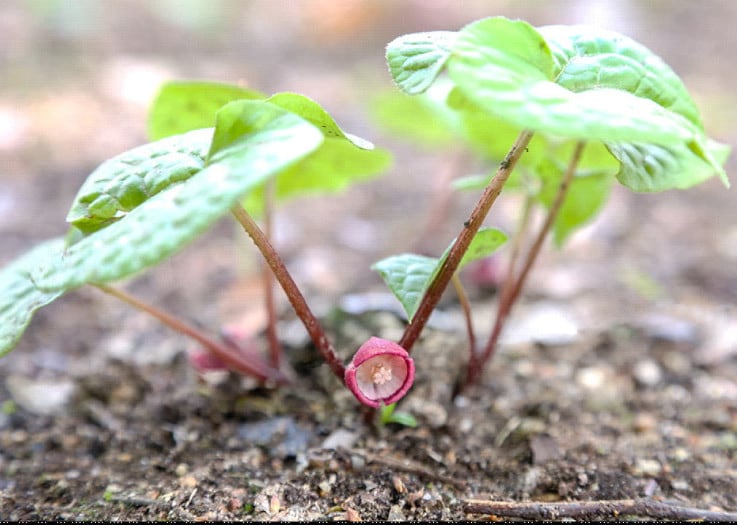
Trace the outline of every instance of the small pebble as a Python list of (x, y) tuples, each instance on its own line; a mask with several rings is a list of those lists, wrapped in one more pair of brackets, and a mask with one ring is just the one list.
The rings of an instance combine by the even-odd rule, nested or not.
[(660, 366), (655, 362), (651, 360), (641, 360), (634, 365), (633, 374), (636, 381), (642, 386), (649, 387), (653, 387), (660, 383), (663, 375)]

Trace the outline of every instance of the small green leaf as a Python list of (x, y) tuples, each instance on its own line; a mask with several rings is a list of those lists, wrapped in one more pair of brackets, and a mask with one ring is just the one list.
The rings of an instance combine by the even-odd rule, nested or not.
[(373, 264), (371, 268), (379, 273), (389, 288), (401, 303), (409, 319), (412, 319), (438, 264), (439, 259), (410, 253), (406, 253), (385, 258)]
[(78, 192), (67, 216), (67, 221), (84, 233), (89, 234), (122, 218), (129, 212), (148, 199), (175, 184), (182, 182), (203, 169), (206, 155), (211, 143), (213, 133), (213, 129), (203, 129), (164, 139), (132, 149), (105, 162), (90, 174)]
[(382, 406), (379, 411), (380, 417), (379, 421), (382, 425), (386, 425), (392, 423), (401, 425), (413, 428), (417, 426), (417, 420), (410, 414), (406, 412), (395, 412), (396, 403), (392, 404)]
[[(495, 228), (480, 228), (471, 242), (458, 267), (457, 272), (461, 270), (468, 264), (472, 262), (486, 257), (492, 254), (500, 248), (508, 239), (507, 234)], [(450, 250), (450, 245), (441, 258), (441, 261), (445, 260)]]
[(46, 292), (39, 290), (32, 280), (31, 275), (37, 268), (42, 267), (61, 252), (65, 244), (63, 237), (43, 242), (0, 270), (0, 357), (14, 348), (31, 320), (36, 310), (50, 303), (62, 295), (63, 291)]
[[(412, 319), (426, 291), (449, 252), (452, 242), (440, 258), (436, 258), (408, 253), (388, 257), (377, 262), (372, 266), (382, 277), (387, 285), (401, 303), (409, 319)], [(466, 264), (490, 255), (506, 242), (508, 236), (496, 228), (482, 228), (475, 235), (455, 272), (459, 272)]]
[(417, 33), (400, 36), (388, 44), (386, 52), (386, 59), (392, 76), (397, 85), (407, 94), (414, 95), (424, 92), (433, 82), (443, 68), (457, 37), (457, 32), (439, 31), (431, 32)]
[(266, 102), (244, 100), (229, 103), (219, 111), (215, 132), (205, 168), (183, 181), (169, 186), (132, 210), (121, 219), (83, 238), (66, 249), (62, 256), (56, 257), (45, 269), (33, 275), (38, 288), (52, 292), (68, 290), (86, 283), (102, 283), (121, 279), (157, 263), (177, 251), (228, 211), (248, 191), (306, 156), (322, 143), (323, 136), (314, 126), (296, 115)]
[(181, 134), (193, 130), (204, 128), (212, 128), (215, 124), (215, 117), (218, 110), (226, 104), (232, 101), (242, 99), (262, 99), (266, 97), (260, 92), (229, 84), (203, 81), (173, 81), (165, 84), (161, 87), (149, 111), (148, 124), (148, 133), (150, 140), (158, 140), (169, 136)]

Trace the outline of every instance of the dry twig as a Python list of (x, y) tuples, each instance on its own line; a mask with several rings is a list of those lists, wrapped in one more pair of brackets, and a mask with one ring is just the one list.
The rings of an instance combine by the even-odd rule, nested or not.
[(464, 500), (463, 507), (465, 512), (477, 514), (487, 514), (499, 517), (512, 517), (533, 520), (554, 520), (564, 518), (584, 519), (605, 518), (620, 518), (624, 516), (633, 516), (683, 521), (688, 520), (711, 521), (737, 521), (737, 512), (712, 511), (675, 505), (669, 503), (644, 498), (642, 499), (607, 500), (574, 502), (513, 502), (482, 500)]

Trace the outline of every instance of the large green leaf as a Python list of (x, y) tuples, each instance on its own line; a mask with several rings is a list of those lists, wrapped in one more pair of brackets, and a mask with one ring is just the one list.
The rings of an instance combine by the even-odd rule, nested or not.
[(449, 75), (466, 96), (488, 111), (521, 128), (577, 139), (665, 144), (692, 143), (696, 149), (702, 133), (699, 127), (680, 114), (665, 108), (654, 101), (617, 88), (603, 87), (575, 92), (555, 83), (555, 67), (551, 52), (543, 36), (527, 23), (498, 17), (486, 19), (470, 24), (460, 32), (447, 65)]
[(574, 92), (578, 92), (605, 87), (619, 89), (653, 101), (665, 108), (682, 115), (698, 127), (702, 128), (698, 110), (682, 81), (664, 61), (644, 46), (623, 35), (592, 26), (572, 25), (553, 25), (537, 28), (551, 49), (555, 64), (554, 76), (556, 83)]
[(83, 238), (69, 247), (46, 268), (32, 276), (39, 289), (53, 292), (71, 289), (86, 283), (99, 283), (118, 280), (155, 264), (177, 251), (228, 211), (249, 190), (308, 155), (322, 143), (323, 136), (313, 125), (296, 115), (266, 102), (245, 100), (229, 103), (219, 111), (214, 135), (206, 166), (184, 181), (171, 185), (131, 211), (121, 219)]
[(173, 81), (165, 84), (161, 87), (149, 110), (148, 125), (149, 138), (155, 141), (169, 136), (176, 135), (197, 129), (214, 127), (217, 110), (229, 102), (241, 99), (262, 99), (266, 96), (257, 91), (229, 84), (204, 81)]
[[(377, 271), (402, 305), (409, 319), (412, 319), (424, 295), (449, 252), (451, 244), (440, 258), (436, 258), (408, 253), (388, 257), (373, 264), (372, 269)], [(464, 266), (473, 261), (489, 256), (507, 241), (507, 236), (500, 230), (493, 228), (482, 228), (476, 234), (455, 272), (459, 272)]]
[[(715, 175), (714, 165), (706, 163), (701, 156), (696, 154), (685, 145), (662, 146), (650, 144), (610, 143), (606, 146), (621, 163), (617, 178), (619, 182), (633, 191), (644, 192), (654, 192), (673, 188), (686, 189), (702, 182)], [(710, 156), (719, 165), (724, 165), (732, 149), (728, 146), (709, 139), (706, 146)]]
[[(556, 83), (574, 92), (607, 88), (618, 89), (649, 100), (687, 119), (697, 131), (693, 139), (674, 144), (635, 144), (636, 140), (631, 138), (624, 143), (613, 145), (610, 149), (623, 164), (620, 179), (627, 186), (638, 191), (657, 191), (673, 188), (687, 188), (717, 174), (725, 184), (729, 184), (723, 168), (725, 147), (710, 140), (705, 136), (697, 107), (680, 78), (662, 59), (640, 44), (623, 35), (593, 27), (556, 25), (538, 28), (551, 48), (556, 65), (555, 73)], [(667, 165), (679, 167), (678, 171), (668, 173), (658, 168)], [(634, 164), (635, 158), (642, 162)], [(638, 151), (651, 153), (642, 155)]]
[[(344, 132), (326, 111), (314, 101), (302, 95), (291, 93), (281, 93), (271, 97), (267, 101), (298, 115), (315, 126), (324, 134), (325, 138), (319, 148), (297, 164), (279, 173), (276, 178), (276, 199), (280, 200), (303, 194), (322, 192), (338, 192), (353, 183), (376, 176), (388, 167), (391, 162), (391, 156), (384, 150), (375, 148), (370, 142)], [(253, 214), (259, 214), (263, 206), (263, 185), (248, 193), (244, 206)]]
[(36, 287), (31, 277), (31, 273), (57, 256), (64, 246), (64, 241), (61, 237), (44, 242), (37, 246), (0, 270), (0, 356), (10, 351), (17, 343), (37, 309), (50, 303), (62, 295), (63, 291), (43, 292)]
[(414, 95), (424, 92), (433, 82), (443, 68), (457, 37), (457, 33), (445, 31), (416, 33), (400, 36), (387, 45), (386, 58), (392, 77), (399, 87), (407, 94)]
[(213, 129), (203, 129), (164, 139), (135, 148), (106, 161), (90, 174), (79, 190), (67, 217), (67, 221), (84, 233), (91, 233), (120, 219), (136, 207), (173, 184), (180, 183), (203, 169), (206, 156), (212, 140)]

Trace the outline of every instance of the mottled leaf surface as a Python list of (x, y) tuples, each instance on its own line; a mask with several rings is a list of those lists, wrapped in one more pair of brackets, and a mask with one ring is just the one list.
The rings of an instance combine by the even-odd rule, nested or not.
[(31, 278), (31, 274), (47, 264), (49, 260), (57, 256), (64, 246), (64, 241), (61, 237), (44, 242), (37, 246), (0, 270), (0, 357), (10, 351), (17, 343), (37, 309), (50, 303), (62, 295), (63, 291), (45, 292), (38, 289)]
[(313, 125), (296, 115), (273, 105), (260, 101), (236, 101), (228, 104), (219, 113), (213, 141), (205, 167), (184, 181), (171, 185), (131, 211), (123, 218), (83, 238), (69, 247), (48, 267), (34, 275), (35, 283), (45, 291), (62, 291), (88, 283), (102, 283), (121, 279), (155, 264), (177, 251), (223, 215), (250, 189), (314, 151), (322, 142), (323, 136)]

